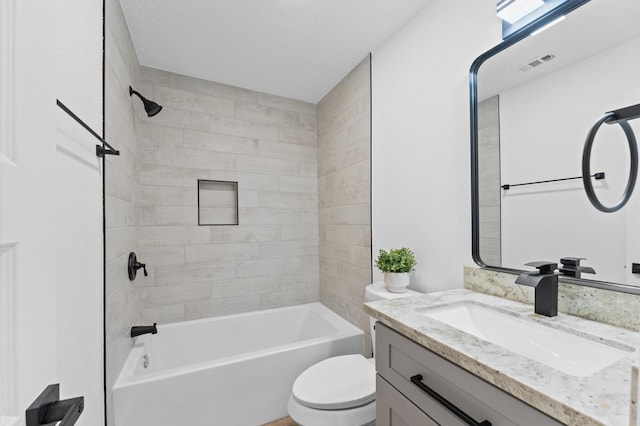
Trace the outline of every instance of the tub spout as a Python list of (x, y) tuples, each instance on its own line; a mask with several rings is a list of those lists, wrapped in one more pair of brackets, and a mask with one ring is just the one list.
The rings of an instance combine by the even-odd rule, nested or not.
[(132, 338), (138, 336), (145, 334), (157, 334), (157, 326), (156, 328), (157, 323), (155, 323), (151, 326), (134, 326), (131, 328), (131, 332), (130, 334)]

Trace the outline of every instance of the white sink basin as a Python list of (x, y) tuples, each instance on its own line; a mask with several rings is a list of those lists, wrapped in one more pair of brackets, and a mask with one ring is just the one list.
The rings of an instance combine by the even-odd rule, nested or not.
[(580, 377), (588, 376), (614, 363), (629, 354), (632, 350), (625, 350), (606, 344), (511, 315), (476, 302), (460, 302), (450, 305), (437, 308), (419, 308), (417, 312), (430, 318), (439, 321), (457, 329), (568, 374)]

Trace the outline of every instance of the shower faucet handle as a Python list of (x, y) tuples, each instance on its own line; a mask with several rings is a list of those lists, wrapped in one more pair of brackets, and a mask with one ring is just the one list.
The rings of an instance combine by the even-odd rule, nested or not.
[(138, 270), (142, 268), (145, 276), (149, 276), (146, 269), (146, 264), (138, 262), (135, 252), (131, 252), (129, 256), (128, 263), (128, 274), (130, 281), (133, 281), (136, 277)]
[(148, 276), (148, 274), (146, 268), (146, 264), (141, 264), (143, 263), (136, 262), (135, 265), (136, 269), (138, 269), (142, 268), (143, 270), (144, 276)]

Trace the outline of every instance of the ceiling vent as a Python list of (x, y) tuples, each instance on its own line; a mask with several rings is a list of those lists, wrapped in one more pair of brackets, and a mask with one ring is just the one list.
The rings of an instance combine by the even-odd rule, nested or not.
[(556, 55), (549, 53), (538, 57), (534, 58), (527, 61), (517, 66), (518, 69), (524, 72), (528, 71), (555, 59)]

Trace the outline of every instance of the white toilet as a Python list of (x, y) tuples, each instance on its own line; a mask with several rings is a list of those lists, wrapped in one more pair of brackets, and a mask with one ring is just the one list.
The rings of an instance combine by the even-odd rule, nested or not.
[[(303, 426), (362, 426), (375, 425), (376, 414), (375, 395), (375, 367), (373, 358), (367, 359), (359, 354), (333, 357), (314, 364), (299, 375), (293, 385), (292, 392), (288, 402), (288, 412), (292, 419)], [(422, 294), (409, 289), (404, 293), (391, 293), (386, 290), (383, 282), (367, 285), (365, 292), (365, 302), (415, 296)], [(370, 317), (372, 342), (375, 349), (374, 319)]]

